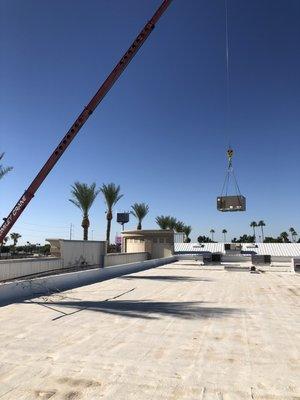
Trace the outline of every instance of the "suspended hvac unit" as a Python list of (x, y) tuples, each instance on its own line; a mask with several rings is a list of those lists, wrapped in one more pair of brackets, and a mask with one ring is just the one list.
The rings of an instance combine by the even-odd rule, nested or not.
[(234, 196), (221, 196), (217, 198), (217, 209), (224, 212), (231, 211), (245, 211), (246, 209), (246, 199), (244, 196), (240, 195), (236, 195)]
[[(233, 151), (230, 147), (227, 152), (228, 166), (221, 194), (217, 199), (217, 209), (220, 211), (225, 212), (246, 211), (246, 198), (242, 195), (241, 195), (239, 187), (234, 172), (232, 162), (233, 155)], [(234, 183), (235, 191), (235, 195), (228, 195), (228, 190), (231, 178)]]

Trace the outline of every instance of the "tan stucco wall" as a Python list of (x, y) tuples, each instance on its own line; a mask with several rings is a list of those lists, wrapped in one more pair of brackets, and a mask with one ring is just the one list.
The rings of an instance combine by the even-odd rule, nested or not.
[(122, 245), (123, 251), (128, 253), (137, 252), (148, 252), (152, 259), (157, 258), (162, 258), (171, 256), (174, 252), (174, 235), (172, 231), (166, 230), (142, 230), (138, 231), (126, 231), (122, 233)]

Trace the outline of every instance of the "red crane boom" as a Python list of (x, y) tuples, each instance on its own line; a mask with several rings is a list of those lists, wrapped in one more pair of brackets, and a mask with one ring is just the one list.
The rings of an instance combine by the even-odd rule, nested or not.
[(109, 91), (146, 40), (154, 28), (160, 18), (172, 2), (172, 0), (164, 0), (153, 16), (146, 24), (124, 55), (103, 83), (92, 99), (77, 118), (61, 141), (27, 189), (21, 197), (7, 218), (3, 218), (4, 222), (0, 228), (0, 243), (1, 243), (12, 227), (34, 196), (36, 192), (70, 144), (90, 116)]

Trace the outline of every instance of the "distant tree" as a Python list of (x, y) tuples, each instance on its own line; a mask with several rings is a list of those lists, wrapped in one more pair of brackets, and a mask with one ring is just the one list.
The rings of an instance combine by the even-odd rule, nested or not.
[(251, 227), (253, 228), (254, 242), (256, 241), (256, 235), (255, 228), (258, 226), (256, 222), (254, 221), (253, 220), (250, 224), (250, 228)]
[(83, 229), (83, 240), (88, 240), (88, 230), (90, 225), (89, 216), (89, 211), (95, 200), (100, 190), (96, 190), (96, 184), (94, 183), (89, 186), (85, 183), (81, 183), (77, 181), (71, 187), (71, 192), (72, 198), (68, 200), (75, 205), (75, 206), (81, 210), (82, 214), (82, 221), (81, 225)]
[(223, 229), (222, 232), (224, 240), (224, 242), (226, 242), (226, 238), (227, 230), (225, 229)]
[(107, 208), (106, 212), (107, 224), (106, 237), (107, 243), (109, 246), (110, 242), (111, 221), (113, 218), (113, 208), (116, 204), (123, 196), (123, 194), (120, 194), (120, 186), (113, 183), (108, 183), (110, 184), (103, 184), (100, 190), (102, 193), (104, 197)]
[(282, 242), (288, 243), (289, 241), (288, 236), (289, 236), (287, 232), (285, 232), (285, 231), (281, 233), (279, 237), (280, 238)]
[(131, 206), (132, 210), (131, 213), (138, 221), (137, 230), (141, 230), (142, 228), (142, 220), (145, 218), (149, 211), (149, 206), (145, 203), (135, 203)]
[(289, 231), (291, 235), (291, 241), (293, 242), (297, 241), (296, 240), (297, 233), (293, 227), (289, 228)]
[(211, 236), (211, 240), (214, 241), (214, 236), (215, 230), (213, 229), (210, 230)]
[[(1, 163), (0, 166), (0, 180), (9, 172), (14, 168), (12, 167), (4, 167)], [(5, 153), (1, 153), (0, 156), (0, 162), (3, 158)]]
[(163, 229), (169, 229), (174, 231), (175, 232), (179, 233), (184, 232), (184, 229), (185, 225), (183, 222), (178, 220), (174, 217), (167, 215), (169, 216), (162, 216), (164, 215), (156, 217), (156, 222), (162, 230)]
[(22, 237), (19, 233), (11, 233), (10, 236), (11, 240), (13, 240), (13, 245), (15, 248), (17, 244), (19, 239)]
[(264, 241), (264, 231), (263, 227), (266, 226), (265, 222), (262, 220), (260, 220), (257, 225), (257, 226), (261, 228), (262, 238), (263, 243)]
[(200, 244), (203, 243), (212, 243), (212, 242), (211, 238), (208, 237), (204, 235), (199, 235), (201, 236), (198, 236), (197, 240)]
[(183, 231), (185, 235), (185, 242), (189, 243), (192, 240), (189, 237), (191, 233), (192, 229), (191, 226), (187, 225), (184, 225)]
[(265, 237), (264, 239), (264, 243), (277, 243), (282, 241), (282, 239), (271, 237)]
[(238, 239), (235, 238), (231, 241), (234, 243), (254, 243), (254, 236), (249, 235), (245, 234), (239, 237), (241, 238)]
[(169, 229), (169, 216), (165, 216), (161, 215), (162, 216), (157, 216), (156, 218), (156, 222), (160, 229), (164, 230)]

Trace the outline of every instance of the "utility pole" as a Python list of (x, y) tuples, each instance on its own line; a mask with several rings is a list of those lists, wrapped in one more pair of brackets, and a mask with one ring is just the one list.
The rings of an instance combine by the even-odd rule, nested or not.
[(69, 240), (72, 240), (73, 226), (72, 222), (70, 225), (69, 234)]

